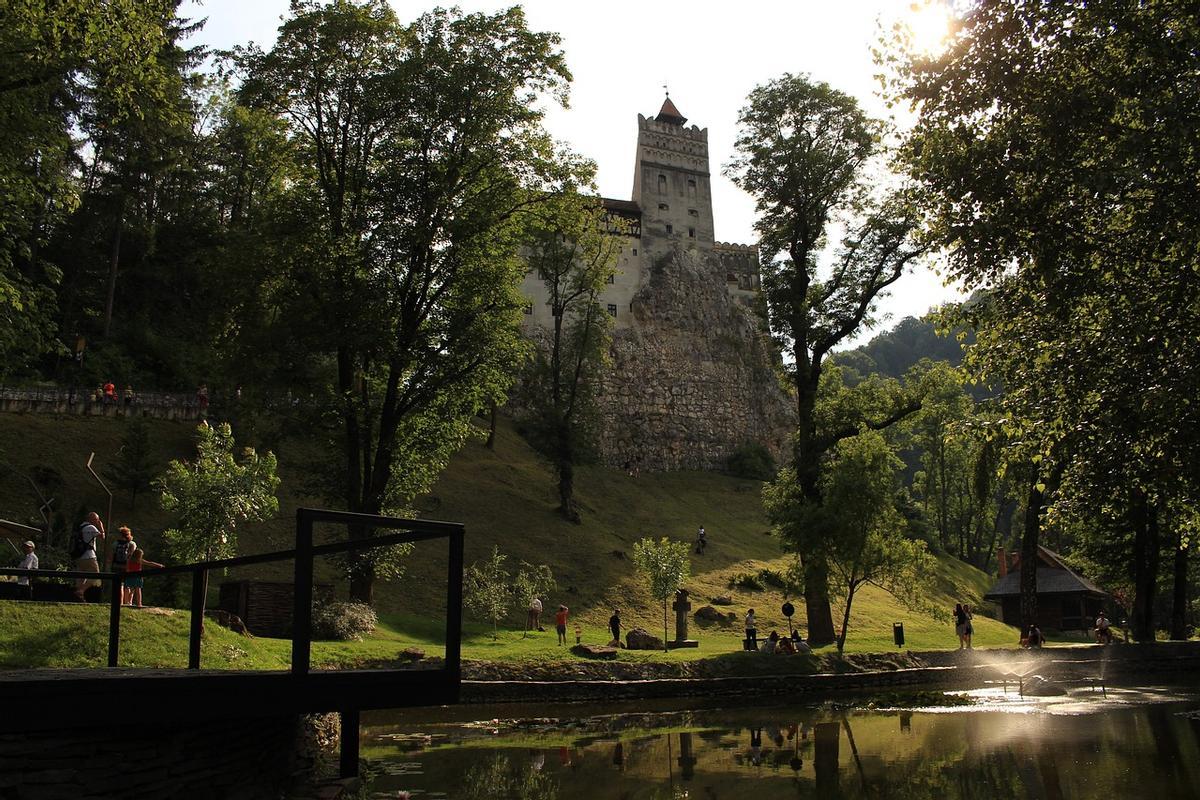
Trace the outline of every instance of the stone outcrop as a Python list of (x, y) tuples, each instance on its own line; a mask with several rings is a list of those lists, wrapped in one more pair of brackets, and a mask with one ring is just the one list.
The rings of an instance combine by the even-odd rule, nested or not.
[(626, 639), (627, 649), (634, 650), (664, 650), (664, 644), (662, 639), (653, 635), (641, 628), (635, 628), (628, 631)]
[(755, 310), (730, 295), (711, 253), (695, 249), (677, 248), (654, 263), (647, 280), (633, 302), (636, 325), (615, 331), (611, 351), (611, 365), (600, 400), (603, 422), (600, 451), (611, 466), (651, 470), (719, 470), (734, 451), (748, 442), (764, 444), (778, 456), (790, 428), (790, 405), (774, 373), (769, 339)]

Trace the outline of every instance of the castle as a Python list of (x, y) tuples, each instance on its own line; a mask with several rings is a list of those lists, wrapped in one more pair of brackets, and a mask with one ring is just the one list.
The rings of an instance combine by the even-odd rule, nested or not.
[[(707, 130), (690, 126), (668, 96), (654, 118), (638, 115), (638, 136), (632, 200), (601, 199), (609, 230), (621, 239), (615, 274), (599, 300), (614, 319), (610, 369), (601, 391), (600, 455), (608, 465), (649, 470), (720, 469), (735, 450), (748, 443), (760, 443), (777, 453), (792, 427), (790, 405), (776, 378), (771, 342), (756, 308), (760, 281), (756, 247), (715, 242)], [(553, 325), (545, 285), (531, 272), (521, 288), (527, 299), (525, 326)]]

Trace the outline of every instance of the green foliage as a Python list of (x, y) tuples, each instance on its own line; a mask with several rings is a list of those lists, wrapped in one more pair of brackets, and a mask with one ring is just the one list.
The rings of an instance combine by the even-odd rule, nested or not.
[(137, 494), (152, 487), (154, 476), (154, 462), (150, 446), (149, 429), (144, 419), (140, 416), (135, 416), (128, 421), (128, 425), (115, 461), (108, 474), (116, 486), (129, 492), (131, 509), (135, 507)]
[(513, 598), (510, 583), (510, 574), (503, 566), (508, 557), (501, 553), (498, 546), (494, 546), (490, 558), (486, 561), (473, 563), (464, 573), (463, 598), (466, 608), (493, 623), (493, 636), (495, 638), (499, 620), (505, 617), (511, 609)]
[(736, 477), (765, 481), (771, 480), (775, 475), (777, 468), (773, 457), (768, 449), (762, 444), (758, 442), (747, 442), (736, 449), (729, 457), (726, 462), (726, 472)]
[(651, 597), (663, 603), (664, 648), (668, 640), (667, 627), (667, 601), (687, 580), (690, 574), (690, 545), (685, 542), (677, 542), (663, 536), (658, 542), (650, 538), (643, 538), (634, 543), (632, 557), (635, 566), (645, 581)]
[(326, 640), (343, 641), (360, 641), (364, 636), (373, 633), (378, 623), (378, 619), (373, 608), (365, 604), (349, 602), (333, 602), (314, 605), (312, 621), (314, 638)]
[(235, 455), (235, 445), (231, 427), (226, 423), (213, 427), (203, 422), (197, 429), (197, 454), (193, 461), (172, 461), (158, 481), (163, 508), (176, 516), (176, 525), (163, 533), (164, 540), (174, 558), (185, 562), (231, 557), (237, 554), (237, 526), (242, 522), (267, 520), (279, 511), (275, 494), (280, 482), (276, 474), (276, 458), (270, 451), (261, 456), (251, 448), (244, 448), (239, 459)]
[(530, 769), (522, 764), (512, 764), (506, 755), (496, 755), (484, 762), (471, 767), (464, 777), (461, 796), (468, 800), (558, 800), (559, 786), (547, 773)]

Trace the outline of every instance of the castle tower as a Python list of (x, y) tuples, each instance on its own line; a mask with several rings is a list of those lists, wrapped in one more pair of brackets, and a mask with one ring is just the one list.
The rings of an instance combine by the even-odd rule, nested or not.
[(653, 119), (638, 114), (638, 135), (632, 199), (641, 208), (643, 241), (650, 259), (658, 258), (676, 248), (710, 250), (715, 242), (709, 166), (708, 131), (695, 126), (685, 127), (686, 121), (668, 95), (658, 114)]

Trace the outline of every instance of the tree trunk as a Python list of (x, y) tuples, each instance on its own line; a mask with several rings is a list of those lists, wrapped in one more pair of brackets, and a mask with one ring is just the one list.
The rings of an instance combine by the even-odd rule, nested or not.
[(1132, 512), (1135, 535), (1134, 548), (1134, 595), (1132, 627), (1135, 640), (1139, 642), (1153, 642), (1155, 638), (1154, 603), (1158, 572), (1158, 525), (1156, 511), (1151, 507), (1144, 492), (1138, 491), (1134, 495)]
[(843, 624), (840, 632), (837, 638), (837, 649), (839, 654), (843, 654), (845, 641), (847, 636), (854, 590), (852, 587), (848, 592), (843, 618)]
[(1037, 624), (1038, 613), (1037, 592), (1037, 571), (1039, 538), (1041, 522), (1041, 513), (1044, 502), (1044, 493), (1039, 487), (1039, 475), (1035, 469), (1032, 477), (1028, 494), (1021, 548), (1020, 577), (1020, 609), (1022, 636), (1027, 636), (1031, 626)]
[(489, 425), (489, 432), (485, 443), (485, 447), (490, 450), (494, 450), (494, 446), (497, 426), (497, 406), (494, 401), (490, 404)]
[(808, 628), (808, 641), (811, 647), (823, 646), (834, 642), (836, 638), (832, 620), (832, 612), (828, 594), (828, 567), (824, 558), (817, 554), (803, 558), (805, 589), (804, 593)]
[(1171, 640), (1182, 641), (1188, 638), (1186, 609), (1188, 602), (1188, 549), (1185, 544), (1181, 533), (1174, 555), (1173, 595), (1171, 627), (1170, 636)]
[(669, 651), (668, 642), (668, 614), (667, 599), (664, 597), (663, 604), (664, 628), (664, 652)]
[[(367, 551), (359, 550), (346, 553), (347, 560), (352, 564), (349, 586), (349, 601), (373, 606), (373, 591), (375, 576), (374, 564), (361, 559)], [(348, 525), (347, 530), (348, 539), (367, 539), (372, 533), (371, 529), (362, 525)]]
[(119, 202), (115, 223), (115, 228), (110, 255), (110, 261), (102, 338), (107, 339), (109, 337), (114, 308), (116, 286), (118, 273), (123, 225), (125, 201), (123, 197)]
[(556, 457), (556, 470), (558, 474), (558, 489), (560, 501), (559, 512), (565, 520), (577, 524), (581, 524), (581, 518), (573, 496), (574, 482), (574, 455), (571, 443), (570, 431), (565, 424), (559, 423), (557, 434)]

